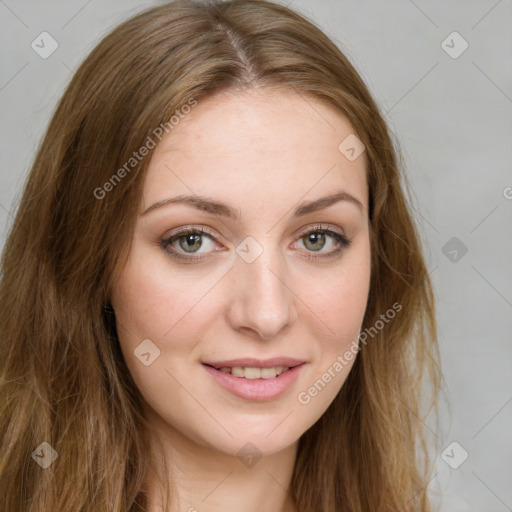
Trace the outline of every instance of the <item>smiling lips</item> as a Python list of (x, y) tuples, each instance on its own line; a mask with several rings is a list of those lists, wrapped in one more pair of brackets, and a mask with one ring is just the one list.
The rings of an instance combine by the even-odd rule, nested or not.
[(305, 361), (292, 358), (280, 357), (264, 360), (258, 360), (253, 358), (235, 359), (227, 361), (209, 362), (202, 362), (203, 366), (219, 385), (237, 397), (253, 401), (268, 401), (276, 398), (292, 385), (305, 365)]

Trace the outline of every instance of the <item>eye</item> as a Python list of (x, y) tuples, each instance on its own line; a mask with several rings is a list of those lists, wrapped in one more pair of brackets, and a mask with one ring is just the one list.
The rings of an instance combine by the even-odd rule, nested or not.
[[(214, 238), (201, 228), (192, 228), (188, 227), (181, 230), (162, 240), (161, 245), (167, 251), (174, 257), (179, 259), (188, 260), (194, 259), (194, 257), (189, 257), (183, 255), (185, 254), (201, 254), (206, 253), (215, 248)], [(205, 244), (204, 240), (207, 240)]]
[[(351, 239), (347, 238), (345, 235), (323, 227), (320, 225), (305, 231), (297, 243), (301, 242), (308, 252), (319, 253), (318, 255), (313, 254), (306, 256), (310, 259), (327, 258), (337, 255), (351, 244)], [(327, 247), (327, 250), (322, 250)]]
[[(188, 262), (196, 262), (205, 259), (193, 256), (199, 254), (204, 254), (216, 250), (216, 241), (213, 235), (201, 228), (185, 227), (161, 240), (161, 246), (174, 258)], [(303, 247), (309, 255), (305, 256), (309, 259), (327, 258), (333, 257), (341, 252), (350, 245), (351, 241), (345, 235), (319, 225), (304, 232), (296, 243), (302, 242)]]

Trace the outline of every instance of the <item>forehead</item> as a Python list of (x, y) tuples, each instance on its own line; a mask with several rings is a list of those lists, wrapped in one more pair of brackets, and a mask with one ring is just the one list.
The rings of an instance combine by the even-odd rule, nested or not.
[(165, 199), (172, 193), (191, 193), (214, 196), (242, 209), (244, 204), (265, 200), (268, 206), (275, 200), (292, 205), (302, 197), (313, 198), (323, 193), (343, 190), (357, 197), (367, 210), (366, 165), (366, 154), (350, 162), (339, 149), (340, 143), (355, 131), (342, 113), (312, 97), (289, 88), (260, 88), (237, 92), (223, 92), (202, 100), (186, 114), (181, 115), (179, 121), (155, 148), (148, 170), (144, 187), (143, 206)]

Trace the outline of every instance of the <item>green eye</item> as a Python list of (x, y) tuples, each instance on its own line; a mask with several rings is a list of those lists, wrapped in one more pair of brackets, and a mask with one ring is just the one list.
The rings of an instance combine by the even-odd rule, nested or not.
[[(183, 260), (190, 263), (202, 261), (204, 259), (192, 255), (201, 255), (206, 254), (215, 250), (216, 242), (214, 237), (201, 228), (189, 228), (184, 228), (162, 240), (161, 245), (172, 257)], [(319, 225), (303, 233), (296, 243), (301, 242), (307, 253), (319, 253), (310, 255), (310, 259), (327, 258), (335, 256), (351, 245), (351, 240), (342, 234), (329, 229), (324, 228)]]
[[(323, 257), (328, 257), (338, 253), (349, 246), (351, 242), (351, 240), (341, 234), (325, 228), (318, 227), (309, 230), (304, 234), (302, 235), (301, 239), (306, 249), (311, 252), (322, 252), (322, 256), (315, 256), (312, 258)], [(329, 245), (329, 239), (333, 240), (330, 245), (335, 245), (334, 249), (326, 251), (321, 251), (327, 246)]]

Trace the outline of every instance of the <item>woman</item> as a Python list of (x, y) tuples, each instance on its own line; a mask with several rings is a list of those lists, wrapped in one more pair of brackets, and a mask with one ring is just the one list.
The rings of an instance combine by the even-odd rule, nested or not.
[[(361, 78), (337, 47), (313, 24), (288, 8), (260, 0), (204, 3), (180, 0), (150, 9), (121, 24), (101, 41), (77, 71), (56, 110), (38, 152), (3, 252), (0, 304), (2, 357), (1, 448), (2, 511), (172, 511), (263, 510), (271, 512), (430, 511), (427, 485), (432, 472), (421, 419), (437, 404), (440, 379), (433, 292), (390, 135), (383, 119)], [(424, 405), (424, 379), (432, 393)]]

